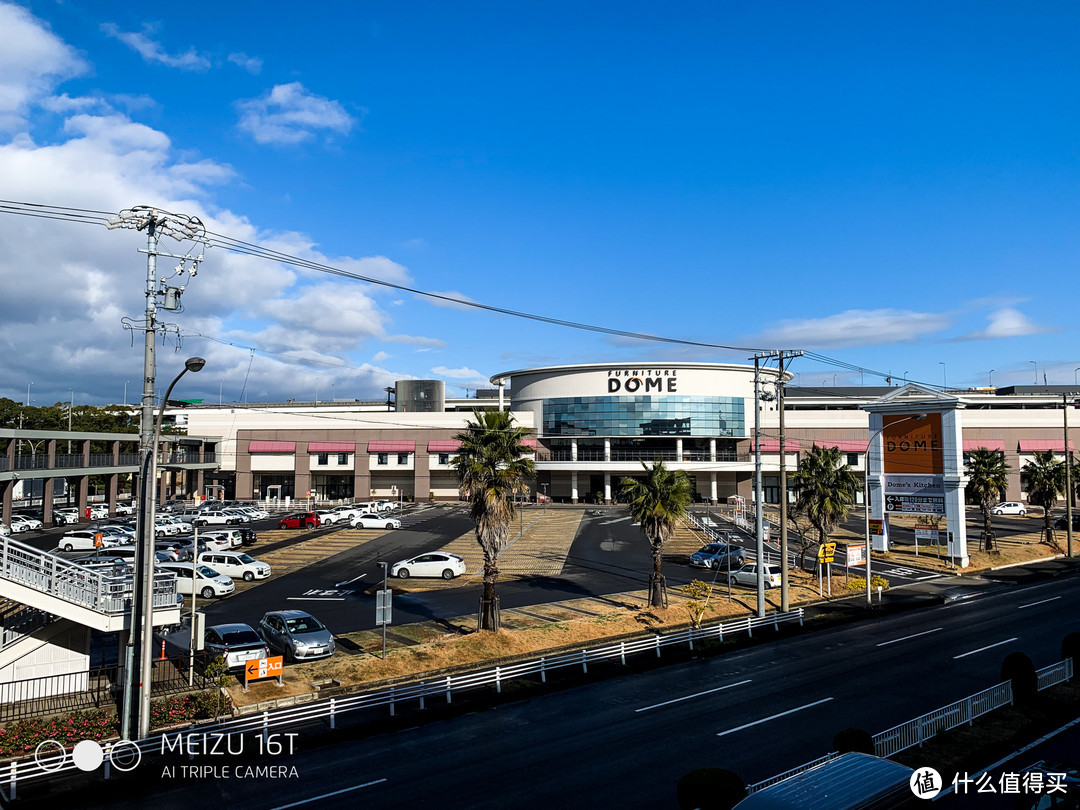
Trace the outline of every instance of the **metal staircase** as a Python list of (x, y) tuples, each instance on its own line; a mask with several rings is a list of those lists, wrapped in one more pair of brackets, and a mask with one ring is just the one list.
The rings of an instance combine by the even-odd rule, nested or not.
[[(113, 632), (126, 629), (129, 624), (134, 585), (131, 575), (127, 573), (107, 573), (87, 568), (50, 553), (41, 551), (10, 537), (4, 537), (0, 543), (0, 597), (20, 603), (28, 609), (67, 619), (104, 632)], [(178, 624), (180, 611), (177, 598), (175, 575), (170, 572), (155, 572), (153, 583), (154, 625)]]

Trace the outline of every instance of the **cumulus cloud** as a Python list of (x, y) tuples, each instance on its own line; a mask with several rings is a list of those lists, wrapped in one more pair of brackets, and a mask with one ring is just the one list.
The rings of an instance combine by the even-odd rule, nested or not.
[(251, 74), (256, 75), (260, 73), (263, 65), (263, 59), (256, 57), (251, 57), (246, 54), (241, 52), (228, 54), (228, 61), (240, 67)]
[(257, 143), (276, 145), (294, 145), (314, 139), (317, 134), (336, 135), (345, 135), (351, 130), (355, 122), (339, 102), (310, 93), (299, 81), (275, 86), (263, 97), (236, 102), (236, 107), (240, 115), (238, 125), (240, 130), (252, 136)]
[(0, 31), (4, 31), (4, 42), (0, 52), (0, 131), (12, 131), (23, 125), (30, 105), (48, 95), (60, 81), (84, 73), (87, 69), (85, 62), (65, 43), (22, 7), (10, 5), (0, 5)]
[(151, 39), (148, 34), (153, 33), (153, 27), (149, 26), (144, 27), (144, 33), (134, 32), (123, 32), (114, 23), (103, 23), (100, 27), (103, 33), (123, 43), (142, 56), (146, 62), (157, 63), (187, 71), (207, 71), (211, 65), (209, 58), (196, 52), (193, 47), (183, 53), (174, 55), (167, 53), (161, 44)]
[(372, 358), (373, 362), (377, 363), (381, 363), (390, 358), (389, 354), (383, 351), (379, 351)]
[(1012, 308), (1003, 308), (989, 315), (989, 324), (985, 329), (969, 333), (957, 338), (957, 340), (983, 340), (1016, 337), (1052, 332), (1054, 329), (1033, 322), (1021, 312)]
[(438, 376), (453, 379), (484, 379), (484, 375), (479, 371), (467, 367), (457, 368), (448, 368), (444, 366), (432, 367), (431, 371)]
[(456, 299), (454, 300), (444, 300), (440, 298), (433, 298), (429, 296), (423, 296), (424, 301), (435, 306), (459, 310), (460, 311), (474, 311), (474, 308), (464, 303), (458, 303), (458, 301), (467, 302), (473, 302), (475, 300), (457, 291), (449, 290), (451, 291), (432, 291), (433, 295), (442, 296), (447, 299)]
[(912, 342), (927, 335), (942, 331), (951, 325), (951, 319), (946, 314), (887, 309), (873, 310), (850, 310), (823, 318), (799, 320), (785, 320), (751, 339), (759, 345), (813, 347), (880, 345)]

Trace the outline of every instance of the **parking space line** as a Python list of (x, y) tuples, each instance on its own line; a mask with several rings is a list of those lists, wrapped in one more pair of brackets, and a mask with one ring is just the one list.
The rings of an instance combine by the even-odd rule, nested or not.
[(954, 660), (1007, 644), (1017, 641), (1017, 636), (1009, 639), (966, 652), (960, 655), (952, 656)]
[(926, 631), (879, 643), (875, 646), (880, 647), (922, 636), (942, 630), (943, 628), (939, 627), (934, 629)]
[(657, 704), (640, 708), (633, 710), (636, 712), (643, 712), (691, 699), (721, 691), (745, 684), (750, 683), (750, 679), (745, 680), (681, 697), (670, 700)]
[(717, 736), (723, 736), (788, 715), (797, 712), (832, 701), (833, 697), (828, 697), (805, 705), (782, 712), (718, 733)]

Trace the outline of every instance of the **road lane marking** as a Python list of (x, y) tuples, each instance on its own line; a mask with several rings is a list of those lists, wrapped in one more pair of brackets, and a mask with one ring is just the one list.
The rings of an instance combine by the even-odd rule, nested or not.
[(284, 810), (317, 801), (363, 788), (386, 782), (386, 777), (373, 781), (313, 797), (288, 804), (275, 807), (271, 810)]
[(758, 720), (718, 733), (717, 736), (724, 736), (760, 724), (809, 708), (823, 704), (834, 699), (831, 697), (823, 699)]
[(642, 712), (702, 696), (746, 684), (751, 682), (750, 678), (745, 680), (708, 690), (677, 698), (649, 706), (635, 709), (635, 712)]
[(288, 597), (286, 601), (344, 601), (344, 597)]
[(1042, 604), (1056, 600), (1062, 598), (1061, 596), (1056, 596), (1050, 598), (1044, 599), (1036, 602), (1018, 606), (1018, 609), (1025, 609), (1025, 608)]
[(939, 627), (934, 629), (910, 635), (884, 642), (878, 643), (877, 647), (885, 646), (918, 637), (922, 636), (942, 630), (943, 628)]
[(340, 587), (344, 585), (350, 584), (357, 581), (362, 578), (366, 577), (366, 573), (360, 575), (349, 581), (336, 583), (336, 587)]
[(952, 657), (955, 660), (961, 658), (1006, 644), (1014, 642), (1019, 639), (1015, 637), (973, 650)]

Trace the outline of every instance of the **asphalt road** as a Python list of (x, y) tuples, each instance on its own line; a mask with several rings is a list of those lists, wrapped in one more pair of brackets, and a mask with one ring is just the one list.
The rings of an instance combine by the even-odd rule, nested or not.
[[(768, 642), (739, 651), (583, 685), (391, 733), (373, 734), (358, 728), (354, 737), (330, 746), (311, 736), (300, 736), (294, 754), (260, 761), (295, 768), (297, 779), (246, 779), (224, 774), (192, 779), (167, 773), (147, 784), (112, 783), (80, 792), (81, 808), (175, 808), (198, 806), (351, 808), (362, 802), (407, 802), (410, 806), (440, 808), (673, 807), (675, 781), (692, 767), (717, 766), (731, 769), (752, 783), (828, 752), (835, 732), (852, 725), (875, 733), (997, 683), (1004, 655), (1023, 650), (1041, 667), (1057, 660), (1062, 637), (1077, 628), (1080, 588), (1068, 577), (1023, 586), (1001, 584), (980, 598)], [(228, 765), (228, 757), (200, 757), (184, 764)]]

